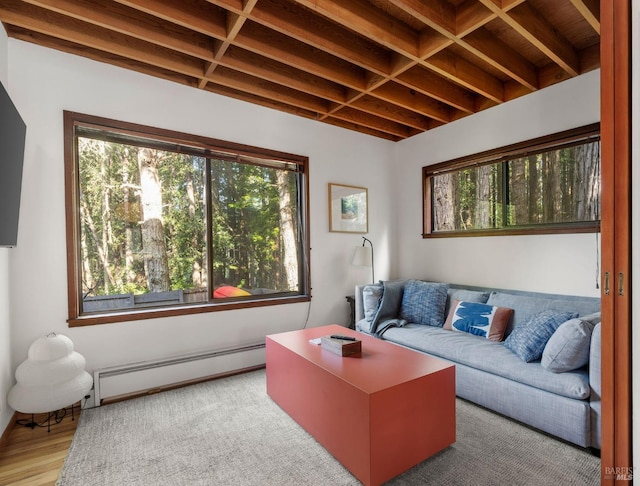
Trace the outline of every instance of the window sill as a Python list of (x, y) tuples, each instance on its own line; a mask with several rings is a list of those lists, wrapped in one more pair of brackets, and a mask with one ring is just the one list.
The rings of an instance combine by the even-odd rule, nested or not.
[(129, 310), (123, 311), (93, 313), (67, 319), (69, 327), (76, 327), (132, 321), (170, 317), (231, 310), (306, 302), (311, 300), (310, 295), (296, 295), (289, 297), (281, 297), (265, 299), (234, 301), (228, 301), (217, 303), (210, 303), (192, 304), (151, 309), (147, 308), (136, 310)]
[(580, 233), (595, 233), (600, 232), (600, 223), (598, 222), (583, 224), (570, 223), (562, 225), (547, 225), (536, 227), (517, 227), (497, 229), (475, 230), (451, 231), (442, 231), (430, 233), (423, 233), (422, 238), (433, 238), (472, 237), (499, 236), (526, 235), (567, 234)]

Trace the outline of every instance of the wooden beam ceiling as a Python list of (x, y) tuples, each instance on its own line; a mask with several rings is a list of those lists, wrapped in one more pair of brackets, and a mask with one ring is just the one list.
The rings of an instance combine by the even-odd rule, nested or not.
[(0, 4), (0, 18), (9, 36), (194, 87), (390, 140), (398, 141), (589, 71), (599, 67), (599, 4), (598, 0), (308, 0), (3, 0)]

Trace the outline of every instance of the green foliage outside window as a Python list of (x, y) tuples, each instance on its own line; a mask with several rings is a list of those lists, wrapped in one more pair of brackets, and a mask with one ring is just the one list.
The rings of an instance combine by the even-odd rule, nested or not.
[(239, 153), (172, 143), (163, 140), (77, 126), (74, 138), (77, 169), (77, 237), (80, 298), (80, 315), (154, 307), (255, 300), (286, 296), (303, 296), (307, 293), (305, 261), (304, 164), (246, 153), (246, 147)]
[(561, 134), (557, 140), (531, 141), (530, 146), (524, 144), (497, 150), (424, 168), (425, 200), (425, 236), (455, 236), (479, 234), (503, 234), (510, 231), (519, 233), (536, 232), (554, 232), (560, 229), (570, 231), (594, 231), (598, 229), (600, 202), (600, 147), (599, 136), (591, 126), (577, 132)]

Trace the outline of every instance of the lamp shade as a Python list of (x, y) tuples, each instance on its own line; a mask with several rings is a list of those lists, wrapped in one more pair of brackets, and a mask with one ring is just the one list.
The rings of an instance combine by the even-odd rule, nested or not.
[(85, 371), (85, 358), (74, 350), (73, 342), (67, 337), (61, 334), (51, 333), (34, 341), (28, 350), (28, 359), (19, 365), (16, 371), (16, 384), (10, 391), (7, 398), (9, 404), (14, 410), (25, 413), (43, 413), (58, 410), (73, 404), (86, 396), (92, 386), (93, 382), (91, 375)]
[(372, 248), (368, 246), (356, 246), (352, 259), (352, 264), (358, 266), (372, 266)]

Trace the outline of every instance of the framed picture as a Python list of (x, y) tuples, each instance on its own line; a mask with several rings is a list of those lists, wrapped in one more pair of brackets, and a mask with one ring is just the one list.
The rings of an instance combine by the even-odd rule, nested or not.
[(328, 183), (328, 189), (329, 211), (329, 232), (368, 233), (368, 193), (367, 189), (363, 187), (351, 186), (333, 183)]

